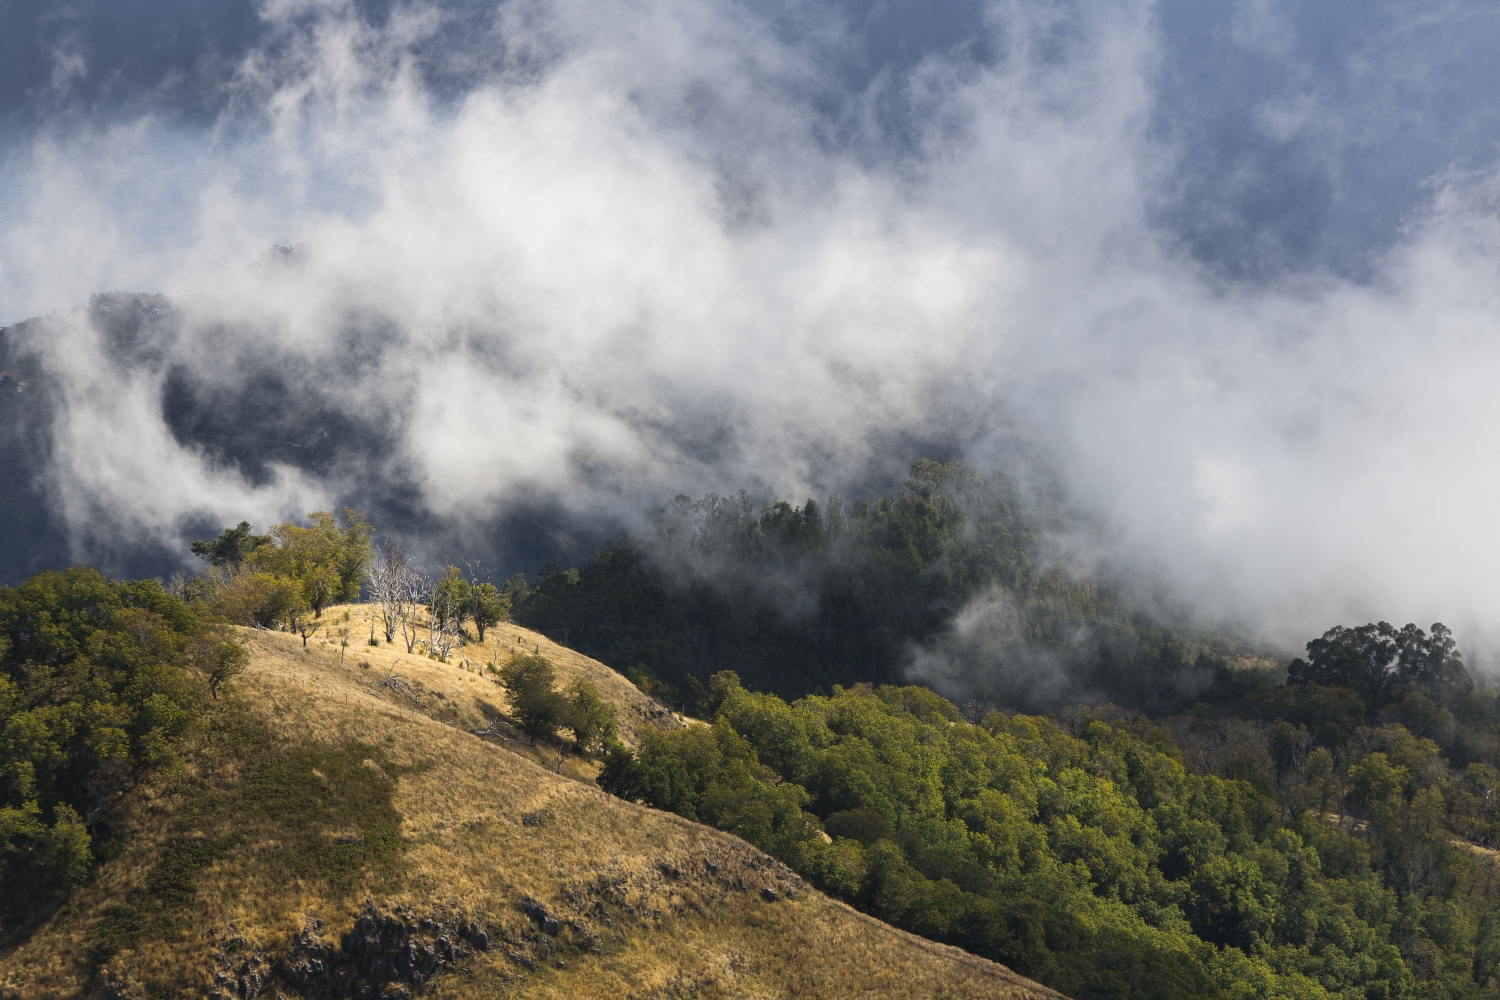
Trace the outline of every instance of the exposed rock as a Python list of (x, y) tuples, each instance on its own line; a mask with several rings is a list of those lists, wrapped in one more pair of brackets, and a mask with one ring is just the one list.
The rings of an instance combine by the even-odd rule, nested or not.
[(290, 987), (307, 1000), (410, 1000), (414, 990), (454, 967), (457, 961), (473, 953), (464, 941), (486, 951), (491, 945), (490, 931), (476, 922), (461, 922), (451, 929), (432, 917), (417, 918), (398, 909), (395, 914), (383, 914), (371, 904), (357, 918), (354, 926), (337, 945), (321, 937), (322, 921), (317, 920), (295, 938), (283, 957), (272, 964), (242, 938), (227, 938), (221, 945), (209, 1000), (256, 1000), (273, 995), (270, 989), (273, 979)]
[(485, 952), (489, 951), (491, 947), (491, 939), (487, 929), (474, 922), (461, 924), (458, 932), (461, 938), (480, 951)]
[(778, 893), (773, 889), (769, 887), (762, 887), (760, 891), (760, 895), (763, 900), (767, 902), (774, 902), (778, 901), (779, 897)]
[(389, 985), (421, 985), (444, 972), (470, 951), (456, 944), (446, 927), (434, 918), (415, 920), (396, 915), (384, 915), (371, 907), (364, 911), (338, 948), (305, 930), (279, 965), (278, 975), (305, 996), (335, 999), (392, 996)]
[(263, 956), (248, 948), (248, 943), (242, 938), (237, 937), (224, 940), (218, 960), (218, 967), (213, 976), (214, 986), (209, 992), (209, 1000), (257, 1000), (269, 985), (273, 975), (273, 970)]
[(540, 903), (528, 897), (522, 901), (521, 907), (523, 911), (529, 918), (538, 923), (545, 934), (554, 937), (560, 932), (561, 928), (560, 922), (553, 916), (549, 914), (546, 908)]

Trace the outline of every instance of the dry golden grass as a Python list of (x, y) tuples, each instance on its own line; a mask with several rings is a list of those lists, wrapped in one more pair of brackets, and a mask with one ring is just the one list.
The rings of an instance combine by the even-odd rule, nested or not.
[[(425, 684), (431, 679), (440, 684), (456, 671), (487, 679), (485, 663), (501, 664), (512, 652), (538, 653), (548, 659), (556, 670), (559, 688), (565, 688), (579, 676), (595, 684), (603, 698), (617, 709), (620, 738), (633, 747), (638, 729), (645, 727), (668, 729), (687, 724), (611, 668), (528, 629), (509, 623), (487, 629), (483, 644), (470, 632), (465, 646), (451, 653), (446, 664), (427, 657), (422, 644), (409, 654), (399, 632), (393, 644), (386, 644), (377, 627), (378, 648), (368, 646), (373, 612), (368, 604), (334, 606), (324, 611), (323, 620), (328, 624), (307, 644), (337, 650), (340, 639), (335, 630), (346, 625), (351, 629), (346, 658), (368, 661), (374, 671), (419, 672)], [(493, 696), (482, 699), (505, 709), (504, 691), (494, 684), (484, 689)], [(436, 668), (436, 673), (419, 671), (423, 664)], [(482, 705), (471, 706), (483, 713)], [(350, 621), (342, 621), (347, 612)]]
[[(336, 946), (366, 905), (452, 921), (482, 921), (506, 943), (471, 955), (424, 988), (434, 997), (982, 997), (1057, 997), (1055, 993), (982, 959), (900, 932), (806, 888), (792, 872), (739, 839), (671, 815), (614, 799), (592, 786), (592, 767), (574, 758), (557, 774), (554, 754), (514, 753), (465, 731), (487, 724), (499, 702), (499, 687), (478, 673), (385, 647), (350, 646), (341, 666), (337, 646), (280, 633), (246, 632), (252, 667), (232, 684), (235, 708), (288, 748), (357, 747), (399, 816), (400, 848), (393, 861), (358, 870), (351, 885), (287, 876), (272, 864), (279, 849), (276, 818), (205, 809), (183, 794), (184, 773), (158, 775), (132, 792), (124, 817), (126, 847), (31, 939), (0, 961), (0, 995), (42, 1000), (109, 991), (113, 997), (209, 996), (215, 974), (255, 952), (266, 971), (305, 930)], [(119, 950), (96, 976), (84, 956), (109, 925), (111, 907), (146, 883), (171, 839), (235, 844), (202, 869), (174, 925)], [(522, 640), (554, 660), (563, 678), (585, 673), (615, 704), (637, 705), (640, 693), (605, 667), (521, 630)], [(234, 760), (201, 757), (183, 765), (203, 772), (204, 787), (232, 790), (238, 780)], [(528, 897), (541, 903), (564, 924), (555, 940), (540, 935), (519, 904)], [(393, 669), (420, 691), (421, 708), (380, 684)], [(326, 829), (318, 834), (331, 844), (351, 838), (350, 830)], [(226, 940), (242, 939), (241, 955), (221, 960)], [(278, 979), (261, 996), (296, 995)], [(335, 779), (314, 768), (309, 780), (331, 785)], [(506, 625), (501, 640), (514, 644), (518, 631)], [(761, 889), (774, 889), (779, 899), (764, 901)]]

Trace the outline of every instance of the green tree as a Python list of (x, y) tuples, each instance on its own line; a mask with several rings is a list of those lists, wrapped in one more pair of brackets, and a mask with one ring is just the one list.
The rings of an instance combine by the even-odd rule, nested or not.
[(520, 606), (525, 604), (530, 595), (530, 590), (524, 573), (516, 573), (506, 580), (501, 589), (502, 596), (510, 600), (512, 608)]
[(168, 759), (191, 718), (196, 699), (181, 665), (202, 627), (199, 616), (153, 581), (112, 582), (91, 569), (77, 568), (39, 574), (15, 587), (0, 587), (0, 866), (0, 893), (18, 892), (39, 871), (46, 882), (65, 887), (81, 883), (91, 865), (90, 825), (100, 822), (135, 775)]
[(247, 570), (227, 578), (202, 593), (203, 603), (209, 614), (232, 623), (263, 628), (283, 627), (294, 632), (297, 623), (308, 608), (303, 588), (297, 580), (263, 572), (251, 572)]
[(212, 541), (193, 541), (190, 549), (194, 554), (208, 559), (211, 566), (238, 569), (255, 550), (271, 541), (270, 535), (254, 535), (250, 523), (243, 521), (233, 528), (226, 528), (222, 534)]
[(567, 696), (568, 707), (566, 725), (573, 731), (576, 743), (580, 751), (591, 754), (606, 749), (617, 742), (616, 731), (617, 723), (615, 709), (602, 699), (596, 686), (581, 676), (570, 685)]
[(1410, 622), (1399, 630), (1385, 621), (1354, 627), (1337, 626), (1307, 644), (1308, 659), (1294, 659), (1288, 669), (1287, 685), (1319, 684), (1346, 687), (1359, 692), (1376, 712), (1387, 704), (1397, 686), (1409, 685), (1428, 691), (1446, 700), (1472, 689), (1472, 682), (1447, 628), (1440, 623), (1433, 624), (1430, 635)]
[(336, 569), (332, 564), (326, 565), (310, 565), (304, 569), (298, 579), (301, 586), (303, 603), (313, 610), (315, 618), (320, 618), (323, 608), (337, 600), (341, 587)]
[(510, 656), (499, 670), (499, 681), (507, 692), (513, 713), (523, 731), (533, 739), (555, 737), (557, 730), (567, 724), (569, 706), (562, 694), (556, 690), (554, 668), (544, 656), (521, 653)]
[(368, 576), (374, 553), (372, 541), (377, 529), (368, 523), (363, 514), (346, 507), (344, 511), (344, 525), (339, 531), (338, 543), (335, 550), (334, 565), (339, 583), (336, 599), (346, 602), (357, 601)]
[(205, 675), (213, 699), (217, 700), (219, 687), (227, 680), (244, 672), (249, 662), (248, 652), (243, 644), (233, 638), (232, 632), (225, 628), (206, 628), (194, 638), (190, 648), (189, 658), (192, 665)]
[(328, 604), (357, 599), (367, 575), (373, 553), (370, 540), (375, 531), (359, 512), (345, 508), (343, 528), (331, 512), (317, 511), (309, 513), (310, 527), (287, 522), (271, 527), (269, 544), (258, 546), (247, 558), (247, 563), (256, 569), (280, 578), (296, 580), (302, 589), (303, 600), (318, 619)]
[(1472, 690), (1474, 685), (1449, 629), (1440, 623), (1434, 623), (1426, 635), (1410, 623), (1402, 629), (1398, 639), (1400, 648), (1398, 674), (1403, 682), (1418, 688), (1440, 704), (1448, 704), (1455, 698)]
[(509, 596), (501, 593), (492, 583), (484, 582), (471, 585), (469, 592), (469, 616), (475, 625), (479, 641), (483, 642), (487, 628), (509, 620), (511, 601)]
[(458, 567), (449, 565), (432, 590), (428, 604), (429, 613), (440, 623), (449, 627), (455, 632), (461, 632), (464, 620), (470, 615), (472, 590), (470, 583), (464, 578)]

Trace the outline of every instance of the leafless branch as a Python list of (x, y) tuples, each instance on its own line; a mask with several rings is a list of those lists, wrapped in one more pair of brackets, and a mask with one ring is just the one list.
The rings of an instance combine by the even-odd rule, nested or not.
[(430, 583), (424, 576), (408, 566), (401, 575), (399, 596), (400, 610), (398, 617), (398, 625), (409, 654), (414, 652), (414, 647), (420, 636), (420, 617), (430, 591)]
[(387, 688), (407, 698), (417, 706), (422, 708), (422, 702), (412, 687), (392, 670), (384, 681), (378, 687)]
[(498, 730), (502, 726), (513, 730), (514, 726), (500, 718), (496, 717), (485, 730), (469, 730), (472, 734), (480, 737), (491, 736), (504, 741), (525, 743), (525, 740), (505, 735)]

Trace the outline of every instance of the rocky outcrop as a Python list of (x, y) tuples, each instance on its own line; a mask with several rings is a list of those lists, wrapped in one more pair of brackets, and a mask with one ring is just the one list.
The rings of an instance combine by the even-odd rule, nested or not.
[(423, 918), (402, 909), (386, 914), (370, 905), (358, 916), (352, 929), (335, 944), (322, 935), (322, 921), (316, 921), (294, 939), (284, 955), (273, 961), (250, 948), (243, 938), (227, 938), (219, 955), (210, 1000), (251, 1000), (274, 994), (273, 980), (290, 988), (308, 1000), (407, 1000), (426, 983), (454, 968), (461, 959), (494, 946), (491, 930), (476, 921)]

